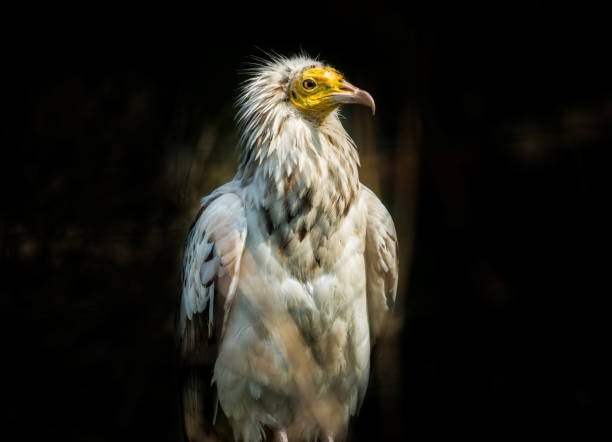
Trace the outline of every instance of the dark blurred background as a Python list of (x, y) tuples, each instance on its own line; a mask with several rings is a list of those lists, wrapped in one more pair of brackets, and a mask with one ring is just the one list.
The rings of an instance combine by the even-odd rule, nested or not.
[(350, 440), (422, 440), (441, 435), (498, 437), (591, 429), (603, 419), (602, 364), (610, 343), (603, 344), (607, 228), (603, 213), (607, 203), (612, 117), (609, 23), (599, 23), (596, 12), (581, 14), (538, 2), (490, 9), (387, 8), (381, 5), (300, 4), (293, 10), (261, 3), (251, 15), (235, 5), (226, 13), (154, 10), (58, 9), (6, 12), (3, 29), (3, 111), (0, 223), (1, 296), (5, 345), (5, 418), (26, 440), (46, 437), (87, 441), (128, 440), (179, 440), (173, 324), (179, 259), (185, 235), (200, 198), (233, 176), (237, 156), (233, 101), (249, 57), (270, 50), (289, 55), (303, 49), (342, 70), (350, 81), (372, 93), (378, 106), (374, 119), (364, 109), (346, 108), (344, 123), (360, 148), (362, 180), (379, 194), (395, 219), (401, 243), (401, 275), (396, 334), (375, 352), (376, 367), (362, 412), (350, 436)]

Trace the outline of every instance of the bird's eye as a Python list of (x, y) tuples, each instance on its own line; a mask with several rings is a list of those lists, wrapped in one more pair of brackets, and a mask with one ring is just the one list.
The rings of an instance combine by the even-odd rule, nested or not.
[(302, 84), (303, 88), (307, 90), (311, 90), (315, 88), (316, 87), (316, 83), (311, 79), (305, 79)]

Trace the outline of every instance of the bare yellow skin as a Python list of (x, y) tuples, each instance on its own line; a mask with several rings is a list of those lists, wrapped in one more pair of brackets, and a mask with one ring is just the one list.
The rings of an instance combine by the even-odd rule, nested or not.
[(323, 68), (312, 68), (305, 71), (299, 76), (294, 81), (291, 85), (289, 94), (291, 102), (298, 108), (311, 114), (327, 115), (334, 109), (339, 106), (339, 102), (332, 100), (335, 95), (344, 93), (343, 87), (344, 83), (344, 77), (338, 70), (328, 67)]
[(371, 108), (373, 114), (375, 110), (375, 103), (370, 94), (354, 86), (345, 80), (343, 75), (335, 69), (330, 67), (318, 67), (306, 70), (294, 80), (289, 89), (289, 96), (292, 103), (310, 119), (320, 123), (328, 114), (341, 104), (351, 103), (364, 105)]

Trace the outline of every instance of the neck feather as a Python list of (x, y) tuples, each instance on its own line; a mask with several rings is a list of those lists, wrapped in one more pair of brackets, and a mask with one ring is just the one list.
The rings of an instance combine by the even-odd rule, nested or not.
[(246, 198), (249, 205), (264, 212), (269, 231), (285, 230), (279, 233), (281, 241), (289, 241), (288, 236), (297, 235), (301, 239), (306, 235), (328, 236), (338, 223), (348, 212), (359, 190), (359, 179), (358, 175), (359, 159), (354, 143), (342, 126), (335, 111), (318, 125), (306, 120), (290, 107), (281, 105), (262, 121), (263, 125), (253, 132), (242, 136), (245, 141), (243, 157), (237, 176), (246, 190)]

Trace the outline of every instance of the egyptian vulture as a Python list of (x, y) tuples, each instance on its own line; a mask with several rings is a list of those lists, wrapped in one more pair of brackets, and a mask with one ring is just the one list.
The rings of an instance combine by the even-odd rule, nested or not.
[(177, 313), (177, 332), (181, 371), (181, 403), (187, 440), (301, 441), (306, 440), (342, 440), (346, 435), (349, 418), (358, 411), (368, 385), (371, 346), (382, 329), (395, 300), (398, 277), (398, 246), (392, 218), (374, 193), (358, 181), (359, 160), (356, 146), (341, 124), (337, 110), (342, 103), (358, 103), (376, 109), (370, 94), (350, 84), (338, 70), (303, 55), (290, 58), (275, 56), (250, 71), (252, 75), (243, 85), (236, 106), (242, 156), (235, 178), (202, 199), (200, 208), (188, 233), (183, 254), (181, 287)]

